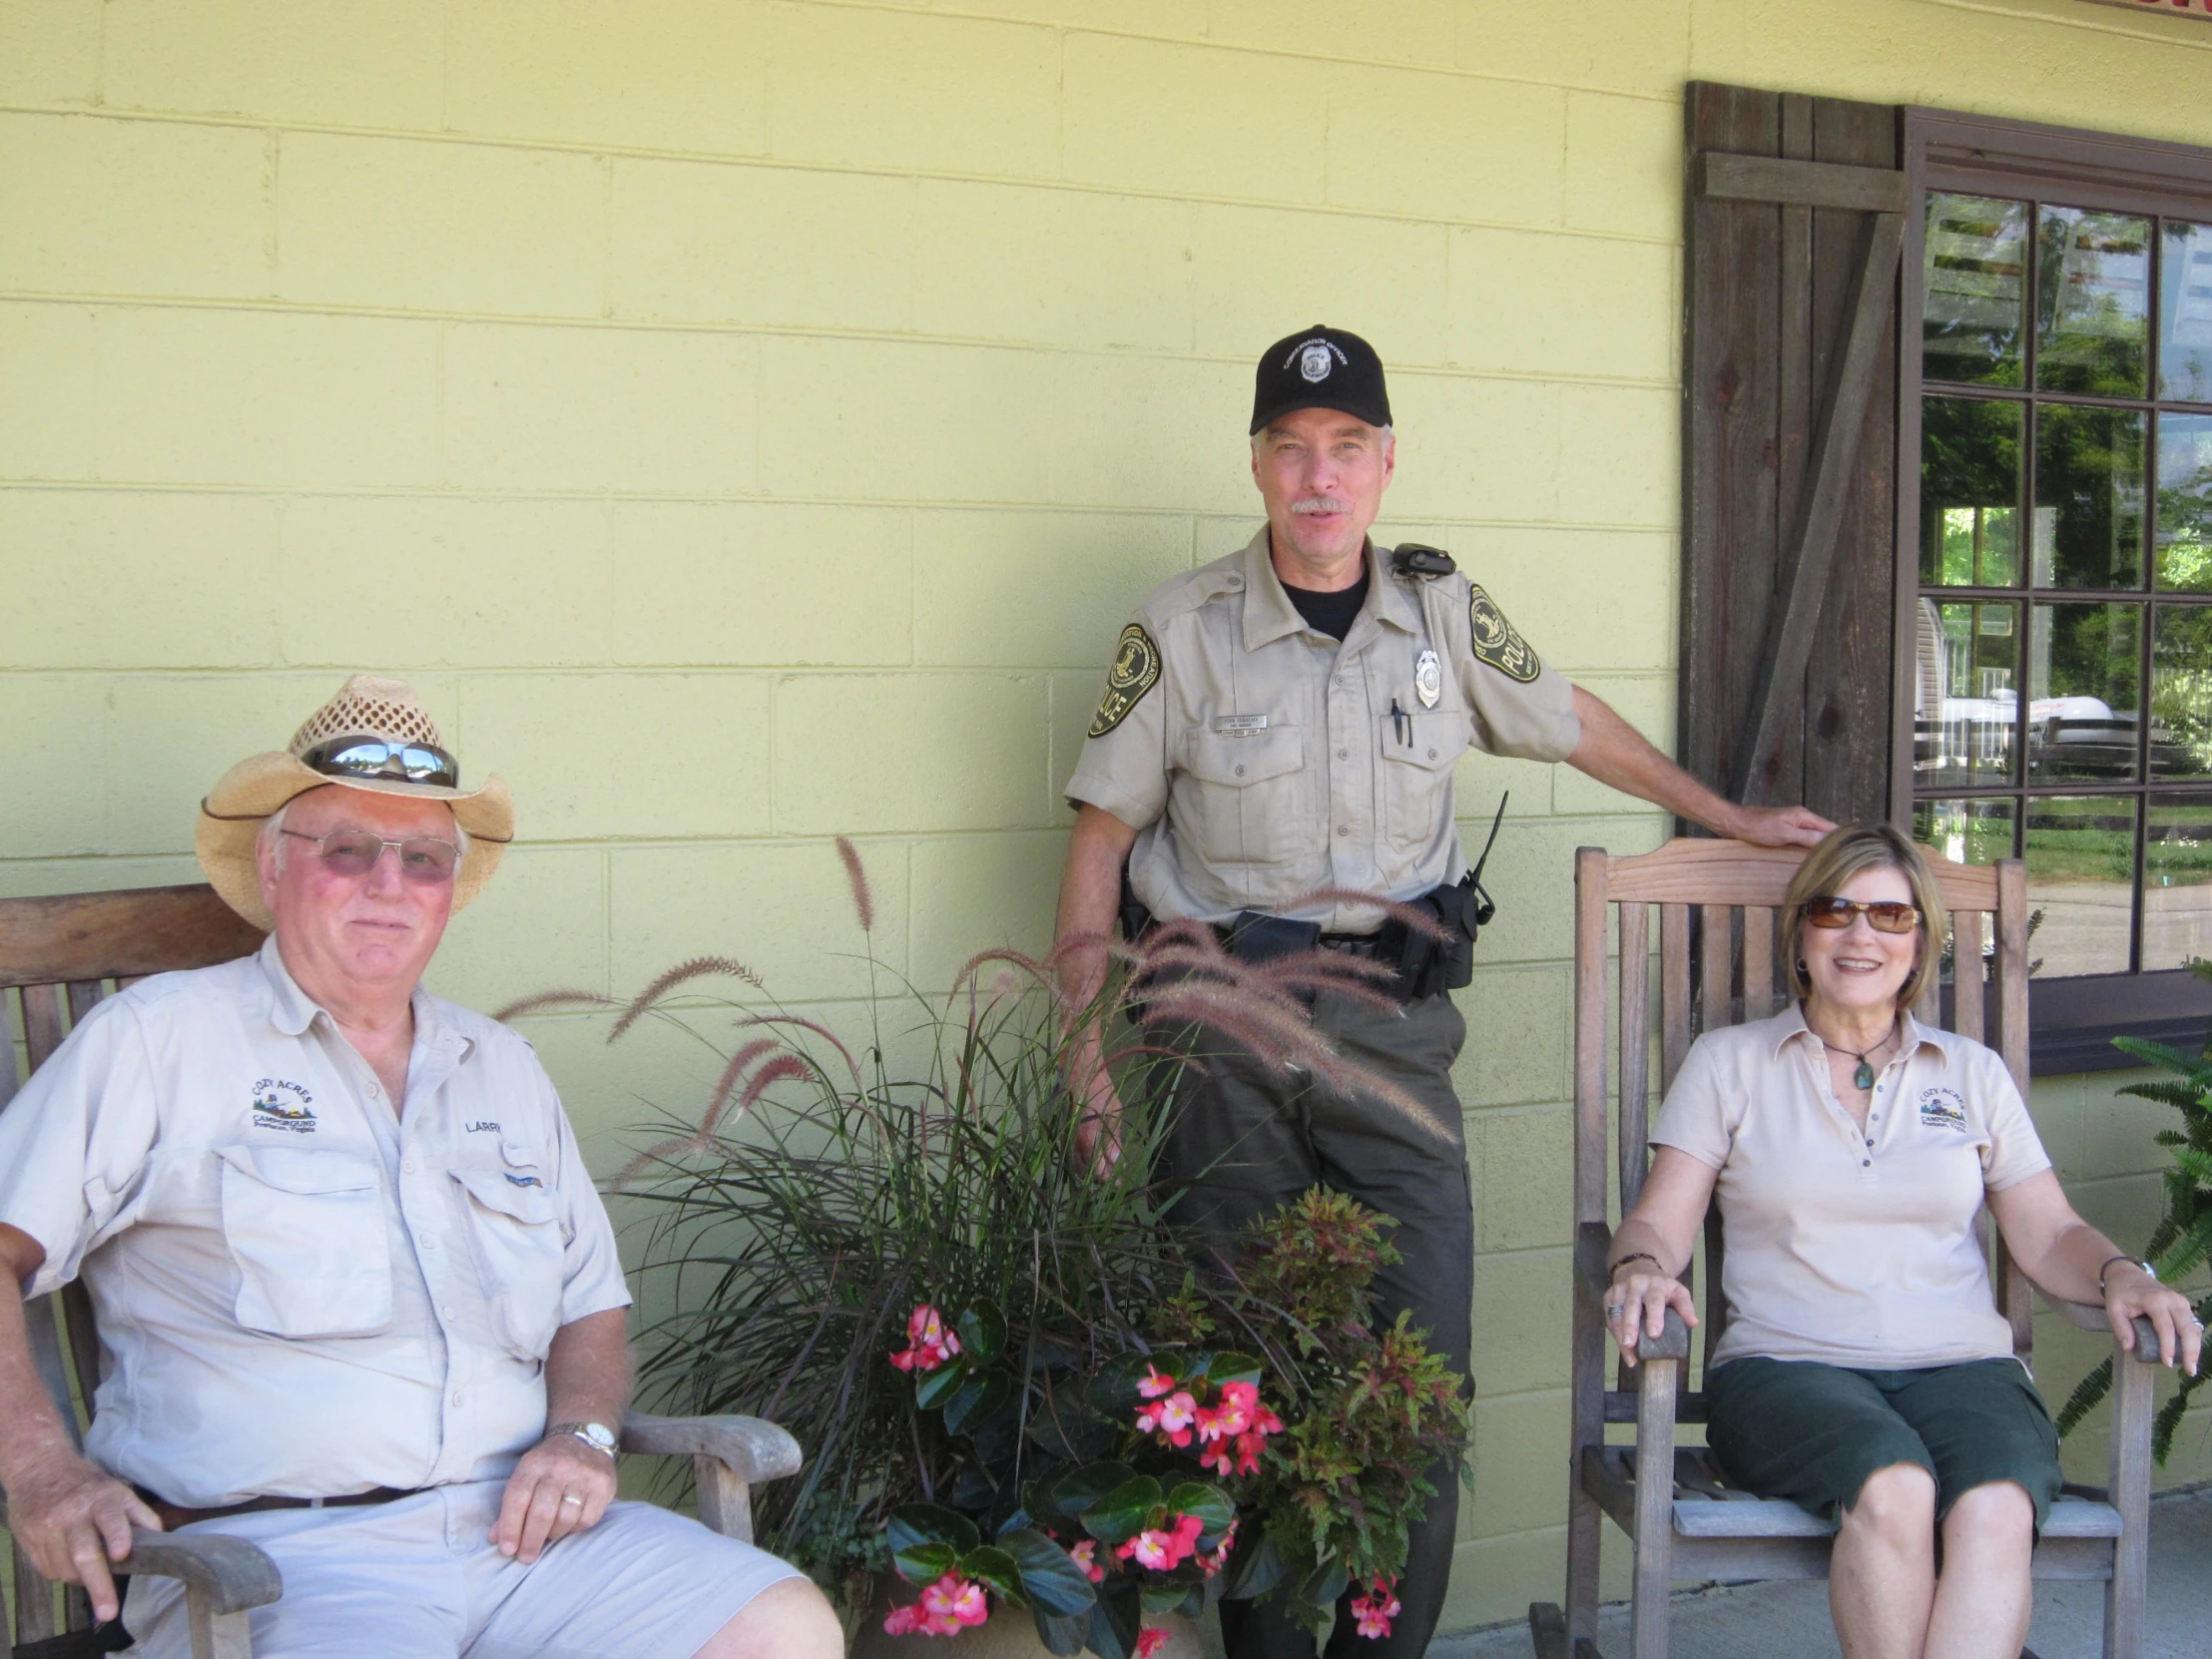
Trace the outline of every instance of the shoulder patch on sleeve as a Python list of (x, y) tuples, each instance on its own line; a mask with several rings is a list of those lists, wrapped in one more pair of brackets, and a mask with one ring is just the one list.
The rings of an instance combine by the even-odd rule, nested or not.
[(1112, 732), (1157, 682), (1161, 672), (1161, 657), (1157, 645), (1141, 625), (1133, 623), (1123, 630), (1098, 710), (1088, 730), (1088, 737), (1096, 739)]
[(1534, 681), (1541, 671), (1541, 661), (1479, 584), (1469, 583), (1469, 615), (1473, 654), (1478, 660), (1516, 682), (1525, 684)]

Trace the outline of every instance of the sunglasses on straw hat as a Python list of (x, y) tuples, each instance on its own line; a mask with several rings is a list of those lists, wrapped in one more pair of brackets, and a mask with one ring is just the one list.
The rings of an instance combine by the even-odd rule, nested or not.
[(441, 747), (420, 741), (399, 743), (364, 735), (328, 738), (308, 746), (296, 756), (301, 763), (321, 775), (337, 778), (383, 779), (458, 788), (459, 771), (456, 759)]

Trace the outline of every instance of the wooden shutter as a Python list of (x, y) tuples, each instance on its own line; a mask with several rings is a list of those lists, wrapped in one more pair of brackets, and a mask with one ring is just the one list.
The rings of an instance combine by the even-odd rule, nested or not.
[(1891, 816), (1896, 477), (1897, 277), (1907, 199), (1898, 108), (1694, 83), (1686, 91), (1688, 151), (1682, 627), (1678, 747), (1684, 768), (1730, 798), (1769, 804), (1804, 803), (1838, 822)]

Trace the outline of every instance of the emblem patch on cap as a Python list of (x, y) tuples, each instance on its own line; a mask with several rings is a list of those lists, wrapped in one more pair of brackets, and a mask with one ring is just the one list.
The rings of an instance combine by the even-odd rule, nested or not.
[(1541, 661), (1479, 584), (1470, 584), (1469, 615), (1473, 653), (1478, 660), (1517, 682), (1525, 684), (1534, 681), (1541, 671)]
[(1090, 738), (1100, 738), (1115, 729), (1152, 688), (1160, 678), (1161, 660), (1158, 648), (1142, 626), (1132, 623), (1122, 633), (1100, 705), (1087, 733)]
[(1299, 366), (1302, 377), (1309, 383), (1320, 382), (1328, 377), (1334, 366), (1331, 346), (1325, 341), (1312, 341), (1302, 347), (1299, 358)]

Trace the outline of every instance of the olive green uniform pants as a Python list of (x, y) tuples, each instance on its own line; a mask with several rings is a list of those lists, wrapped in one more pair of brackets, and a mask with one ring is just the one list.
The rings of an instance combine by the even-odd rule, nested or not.
[[(1415, 1113), (1366, 1095), (1342, 1093), (1302, 1072), (1286, 1077), (1216, 1031), (1185, 1033), (1173, 1045), (1190, 1057), (1178, 1080), (1158, 1174), (1164, 1188), (1184, 1190), (1171, 1218), (1218, 1240), (1319, 1183), (1349, 1195), (1400, 1224), (1388, 1237), (1403, 1261), (1381, 1272), (1375, 1283), (1380, 1323), (1387, 1325), (1404, 1309), (1453, 1371), (1466, 1375), (1469, 1369), (1472, 1223), (1462, 1117), (1448, 1074), (1466, 1035), (1464, 1021), (1446, 993), (1385, 1012), (1323, 995), (1313, 1022), (1347, 1062), (1387, 1079), (1419, 1105)], [(1455, 1466), (1429, 1470), (1436, 1493), (1412, 1533), (1406, 1567), (1395, 1591), (1402, 1606), (1389, 1638), (1361, 1640), (1345, 1604), (1325, 1649), (1329, 1659), (1413, 1659), (1424, 1652), (1439, 1616), (1451, 1562), (1459, 1484)], [(1221, 1604), (1229, 1659), (1304, 1659), (1314, 1653), (1313, 1641), (1270, 1600)]]

